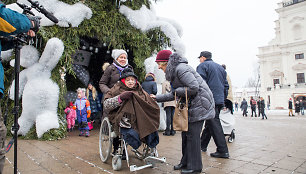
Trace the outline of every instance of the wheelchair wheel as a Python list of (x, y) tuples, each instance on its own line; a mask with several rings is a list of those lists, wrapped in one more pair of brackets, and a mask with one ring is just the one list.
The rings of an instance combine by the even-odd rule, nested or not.
[(106, 162), (110, 156), (112, 148), (112, 144), (111, 129), (111, 125), (108, 118), (106, 117), (102, 120), (101, 124), (99, 138), (99, 147), (100, 157), (102, 161), (102, 162)]
[(228, 142), (231, 143), (234, 141), (232, 137), (228, 137)]
[(114, 171), (117, 171), (121, 169), (122, 165), (122, 161), (121, 156), (117, 155), (115, 155), (112, 159), (112, 167)]
[(235, 137), (235, 131), (234, 133), (235, 129), (233, 129), (228, 139), (228, 142), (231, 143), (234, 141)]

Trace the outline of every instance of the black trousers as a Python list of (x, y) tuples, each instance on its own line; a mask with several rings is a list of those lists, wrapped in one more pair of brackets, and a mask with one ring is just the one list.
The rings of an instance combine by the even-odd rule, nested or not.
[(196, 122), (188, 123), (188, 131), (184, 131), (181, 135), (182, 139), (182, 153), (181, 164), (186, 165), (187, 165), (187, 169), (194, 170), (202, 170), (202, 163), (201, 148), (200, 136), (204, 121), (198, 121)]
[(255, 116), (257, 116), (256, 111), (256, 107), (251, 107), (252, 113), (251, 117), (252, 115), (253, 117), (253, 111), (255, 114)]
[(217, 147), (217, 150), (215, 151), (222, 153), (226, 153), (228, 152), (228, 148), (226, 142), (222, 126), (219, 118), (220, 110), (221, 110), (223, 106), (221, 105), (215, 105), (215, 110), (216, 114), (214, 119), (206, 120), (205, 123), (205, 127), (202, 133), (201, 138), (201, 148), (207, 148), (208, 145), (211, 138), (212, 136), (213, 138), (215, 143)]
[(173, 106), (168, 106), (164, 108), (164, 109), (166, 113), (166, 132), (168, 132), (173, 131), (173, 114), (174, 116), (175, 107)]

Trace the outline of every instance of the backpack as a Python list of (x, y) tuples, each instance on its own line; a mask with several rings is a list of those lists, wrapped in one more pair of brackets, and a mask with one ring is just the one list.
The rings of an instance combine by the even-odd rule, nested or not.
[(256, 102), (253, 98), (252, 103), (252, 105), (256, 105)]

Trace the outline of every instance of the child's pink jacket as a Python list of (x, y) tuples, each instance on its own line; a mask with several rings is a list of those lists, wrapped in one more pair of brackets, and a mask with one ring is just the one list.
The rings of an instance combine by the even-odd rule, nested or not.
[(64, 111), (66, 115), (66, 119), (76, 119), (76, 112), (73, 108), (67, 107)]

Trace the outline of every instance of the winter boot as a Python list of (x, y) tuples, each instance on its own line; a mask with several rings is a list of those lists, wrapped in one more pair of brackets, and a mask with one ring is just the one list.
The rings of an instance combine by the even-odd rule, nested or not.
[(175, 130), (171, 130), (170, 133), (170, 135), (174, 136), (176, 133), (176, 131)]
[(92, 122), (88, 122), (89, 131), (91, 131), (93, 128), (93, 123)]
[(81, 130), (79, 136), (84, 136), (84, 130)]
[(85, 135), (87, 137), (89, 137), (89, 131), (87, 129)]

